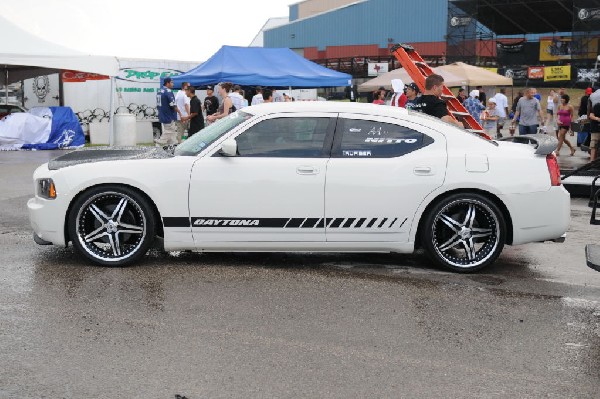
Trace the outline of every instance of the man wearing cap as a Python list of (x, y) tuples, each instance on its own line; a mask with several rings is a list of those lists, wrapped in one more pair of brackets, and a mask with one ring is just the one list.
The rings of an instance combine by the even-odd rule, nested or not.
[(418, 95), (420, 91), (417, 85), (413, 82), (406, 85), (405, 88), (407, 99), (405, 106), (406, 109), (413, 109), (413, 107), (416, 103), (417, 101)]
[(177, 116), (179, 112), (176, 105), (175, 98), (172, 91), (173, 85), (172, 78), (168, 77), (164, 79), (164, 87), (157, 92), (157, 105), (159, 121), (162, 127), (162, 133), (160, 138), (155, 140), (156, 143), (162, 145), (177, 144), (177, 125), (176, 127)]
[(251, 105), (256, 105), (264, 102), (264, 100), (262, 94), (262, 88), (261, 86), (257, 86), (255, 90), (256, 90), (256, 94), (252, 97)]
[(217, 112), (217, 111), (219, 107), (219, 102), (216, 96), (214, 96), (214, 90), (213, 86), (207, 86), (206, 90), (207, 94), (207, 95), (204, 100), (204, 108), (206, 112), (207, 117)]

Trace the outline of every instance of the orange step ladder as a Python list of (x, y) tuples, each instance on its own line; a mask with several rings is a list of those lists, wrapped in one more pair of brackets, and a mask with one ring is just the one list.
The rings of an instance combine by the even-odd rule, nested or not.
[[(397, 44), (391, 48), (391, 52), (405, 69), (414, 82), (423, 93), (425, 89), (425, 78), (435, 73), (432, 69), (421, 57), (410, 44)], [(450, 116), (454, 119), (462, 123), (466, 129), (483, 137), (490, 140), (492, 139), (447, 87), (444, 85), (441, 97), (445, 102)]]

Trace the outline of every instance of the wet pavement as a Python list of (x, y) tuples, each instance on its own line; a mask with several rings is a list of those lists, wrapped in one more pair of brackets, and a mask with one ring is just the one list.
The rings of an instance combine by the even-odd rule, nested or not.
[(572, 221), (565, 244), (539, 243), (506, 248), (494, 265), (474, 275), (457, 275), (433, 267), (423, 255), (371, 254), (205, 254), (153, 251), (136, 267), (112, 269), (92, 266), (68, 248), (38, 246), (32, 242), (25, 204), (33, 191), (31, 174), (37, 165), (61, 152), (0, 152), (0, 222), (0, 398), (174, 398), (177, 393), (189, 398), (336, 397), (554, 397), (597, 398), (600, 387), (600, 274), (585, 266), (584, 245), (596, 242), (600, 226), (590, 226), (587, 199), (573, 198)]

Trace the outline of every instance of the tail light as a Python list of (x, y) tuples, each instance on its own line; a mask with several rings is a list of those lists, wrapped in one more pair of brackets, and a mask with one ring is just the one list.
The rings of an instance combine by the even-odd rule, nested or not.
[(560, 169), (557, 160), (556, 156), (552, 153), (551, 153), (546, 156), (546, 161), (550, 176), (551, 180), (551, 186), (561, 186), (561, 180)]

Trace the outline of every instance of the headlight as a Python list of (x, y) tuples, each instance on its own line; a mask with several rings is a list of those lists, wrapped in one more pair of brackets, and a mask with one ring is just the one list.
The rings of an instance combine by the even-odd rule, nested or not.
[(45, 178), (43, 179), (37, 179), (37, 193), (40, 197), (48, 199), (56, 199), (56, 191), (54, 183), (51, 178)]

